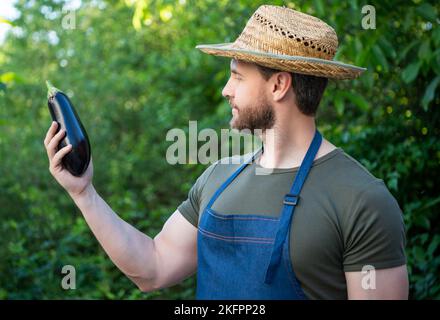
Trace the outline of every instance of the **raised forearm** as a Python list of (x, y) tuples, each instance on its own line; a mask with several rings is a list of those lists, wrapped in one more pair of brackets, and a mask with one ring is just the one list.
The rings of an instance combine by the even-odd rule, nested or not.
[(153, 282), (156, 274), (156, 263), (154, 243), (152, 239), (121, 219), (98, 194), (92, 184), (79, 195), (70, 195), (80, 210), (93, 233), (109, 257), (120, 270), (134, 281), (139, 286), (138, 281), (141, 281), (145, 286), (145, 282)]

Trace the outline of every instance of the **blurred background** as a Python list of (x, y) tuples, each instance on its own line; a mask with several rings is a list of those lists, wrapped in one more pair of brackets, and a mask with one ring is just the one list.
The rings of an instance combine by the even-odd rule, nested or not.
[[(440, 31), (439, 6), (437, 1), (343, 1), (315, 0), (311, 1), (139, 0), (112, 1), (100, 0), (66, 1), (56, 0), (1, 0), (0, 5), (0, 299), (194, 299), (195, 281), (193, 277), (174, 287), (152, 293), (142, 293), (113, 265), (91, 233), (74, 203), (50, 175), (43, 140), (51, 121), (47, 106), (46, 78), (69, 95), (90, 137), (95, 170), (94, 184), (98, 192), (121, 217), (150, 236), (156, 235), (168, 217), (186, 197), (189, 189), (206, 165), (169, 165), (164, 157), (170, 143), (164, 139), (169, 128), (188, 129), (188, 120), (198, 120), (198, 128), (229, 128), (230, 107), (220, 94), (229, 74), (229, 60), (206, 55), (193, 48), (196, 44), (234, 41), (254, 11), (262, 4), (285, 5), (321, 18), (335, 28), (341, 44), (336, 59), (368, 68), (367, 72), (355, 81), (330, 81), (317, 115), (317, 124), (323, 135), (362, 163), (376, 176), (383, 179), (403, 210), (407, 231), (407, 252), (410, 280), (410, 298), (415, 299), (440, 299), (440, 219), (439, 167), (440, 161), (439, 121), (440, 53)], [(63, 265), (73, 265), (76, 269), (76, 290), (63, 290), (61, 284)], [(376, 13), (376, 29), (362, 29), (362, 7), (367, 4), (374, 6)]]

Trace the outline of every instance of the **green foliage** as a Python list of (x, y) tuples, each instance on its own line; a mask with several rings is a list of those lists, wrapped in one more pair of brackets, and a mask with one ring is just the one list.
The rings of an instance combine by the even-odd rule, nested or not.
[[(169, 166), (165, 159), (167, 130), (174, 127), (187, 128), (189, 120), (198, 120), (198, 127), (228, 128), (229, 110), (220, 92), (229, 74), (229, 60), (206, 55), (193, 48), (196, 44), (230, 42), (236, 38), (252, 13), (263, 1), (225, 1), (221, 0), (179, 1), (161, 0), (83, 1), (76, 13), (76, 29), (63, 29), (61, 22), (66, 13), (59, 1), (20, 1), (16, 5), (22, 15), (12, 22), (15, 32), (8, 35), (0, 53), (0, 298), (17, 299), (78, 299), (142, 299), (146, 298), (185, 299), (194, 297), (194, 276), (178, 286), (148, 294), (141, 293), (112, 263), (101, 248), (71, 200), (49, 175), (47, 157), (42, 143), (50, 122), (46, 101), (45, 79), (49, 79), (57, 87), (69, 94), (89, 134), (95, 167), (94, 183), (99, 193), (121, 217), (150, 236), (157, 234), (168, 217), (185, 198), (189, 188), (204, 168), (200, 165)], [(339, 37), (340, 47), (336, 59), (369, 68), (367, 72), (355, 81), (331, 82), (325, 94), (318, 116), (318, 126), (328, 139), (362, 162), (373, 174), (384, 180), (402, 208), (407, 229), (407, 254), (410, 273), (411, 297), (417, 299), (440, 299), (440, 252), (439, 223), (440, 195), (435, 187), (440, 160), (439, 123), (440, 42), (439, 11), (437, 2), (403, 1), (369, 2), (376, 7), (376, 29), (363, 30), (361, 26), (363, 1), (273, 1), (269, 3), (290, 6), (319, 17), (334, 27)], [(77, 290), (64, 291), (61, 287), (61, 268), (69, 263), (77, 269)]]

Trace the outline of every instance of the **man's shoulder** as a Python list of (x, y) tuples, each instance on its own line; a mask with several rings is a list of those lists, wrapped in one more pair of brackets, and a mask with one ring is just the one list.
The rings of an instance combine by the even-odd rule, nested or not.
[(318, 177), (321, 184), (326, 188), (331, 189), (330, 194), (339, 199), (344, 199), (344, 203), (350, 207), (351, 212), (354, 204), (358, 205), (362, 204), (366, 207), (376, 208), (383, 207), (389, 207), (398, 208), (395, 198), (390, 192), (382, 179), (373, 175), (362, 163), (344, 151), (342, 149), (326, 167), (323, 174)]
[(350, 189), (353, 191), (359, 191), (364, 189), (368, 185), (374, 185), (380, 183), (382, 180), (374, 175), (359, 161), (339, 147), (335, 155), (335, 156), (330, 159), (323, 168), (319, 177), (323, 183), (330, 183), (330, 186)]

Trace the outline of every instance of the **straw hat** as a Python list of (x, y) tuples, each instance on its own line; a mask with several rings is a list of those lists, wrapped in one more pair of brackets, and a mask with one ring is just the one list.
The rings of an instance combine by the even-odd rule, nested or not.
[(198, 45), (195, 47), (206, 53), (218, 56), (228, 57), (254, 63), (278, 70), (337, 79), (354, 79), (367, 69), (332, 60), (338, 48), (338, 41), (336, 33), (333, 28), (318, 18), (294, 10), (289, 8), (269, 5), (264, 5), (259, 7), (249, 20), (239, 37), (233, 43), (209, 44)]

